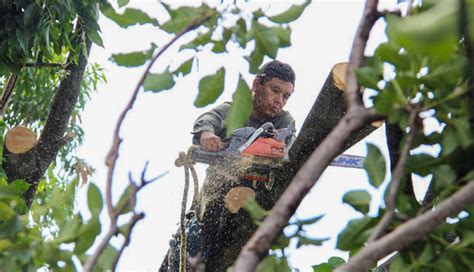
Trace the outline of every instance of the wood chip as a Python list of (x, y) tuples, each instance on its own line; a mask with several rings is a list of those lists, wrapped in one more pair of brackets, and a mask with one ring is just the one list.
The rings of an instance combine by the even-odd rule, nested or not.
[(225, 197), (225, 205), (228, 210), (232, 213), (237, 213), (242, 207), (246, 200), (250, 199), (251, 198), (255, 198), (255, 191), (250, 188), (246, 187), (235, 187), (228, 192)]

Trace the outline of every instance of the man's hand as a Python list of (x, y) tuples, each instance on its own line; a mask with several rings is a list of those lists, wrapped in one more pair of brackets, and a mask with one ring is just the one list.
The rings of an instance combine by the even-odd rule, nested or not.
[(213, 133), (208, 131), (202, 131), (200, 139), (200, 143), (204, 150), (209, 151), (219, 151), (223, 149), (224, 145), (220, 138)]

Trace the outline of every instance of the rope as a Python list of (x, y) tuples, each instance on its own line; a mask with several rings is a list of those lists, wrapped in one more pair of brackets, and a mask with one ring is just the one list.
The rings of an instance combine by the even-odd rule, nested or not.
[(180, 236), (181, 242), (180, 249), (180, 253), (179, 272), (186, 272), (186, 246), (187, 242), (185, 222), (186, 208), (187, 201), (189, 188), (189, 171), (191, 171), (194, 185), (194, 189), (193, 204), (195, 204), (197, 200), (198, 194), (198, 179), (194, 166), (195, 162), (189, 157), (194, 147), (190, 147), (187, 154), (181, 151), (178, 157), (175, 162), (176, 167), (184, 167), (185, 179), (185, 184), (184, 188), (182, 201), (181, 205), (180, 228)]

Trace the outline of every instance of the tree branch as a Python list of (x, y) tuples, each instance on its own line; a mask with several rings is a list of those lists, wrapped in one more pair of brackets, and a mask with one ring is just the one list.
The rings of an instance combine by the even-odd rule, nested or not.
[(418, 114), (418, 107), (416, 107), (411, 110), (409, 118), (409, 126), (410, 130), (405, 143), (403, 147), (401, 155), (394, 172), (392, 177), (392, 181), (390, 185), (388, 198), (387, 203), (387, 208), (386, 212), (378, 224), (368, 240), (368, 244), (378, 239), (382, 235), (385, 230), (391, 223), (395, 215), (396, 202), (396, 198), (401, 181), (404, 174), (407, 159), (408, 159), (412, 144), (416, 135), (416, 121)]
[[(110, 223), (110, 228), (105, 237), (94, 252), (89, 258), (84, 266), (84, 271), (88, 272), (92, 271), (99, 257), (105, 249), (109, 243), (113, 236), (117, 235), (118, 231), (118, 226), (117, 222), (120, 215), (124, 212), (127, 207), (135, 207), (135, 202), (138, 192), (146, 186), (164, 175), (161, 175), (157, 177), (150, 180), (146, 180), (145, 178), (148, 162), (142, 171), (141, 180), (138, 185), (135, 183), (130, 174), (130, 188), (129, 197), (123, 202), (121, 204), (114, 213), (114, 217)], [(140, 213), (136, 213), (135, 210), (132, 210), (134, 215), (130, 220), (128, 224), (130, 225), (124, 242), (114, 262), (114, 269), (111, 271), (115, 271), (115, 266), (118, 262), (118, 260), (124, 249), (129, 244), (130, 240), (130, 236), (133, 229), (136, 223), (140, 220), (144, 218), (144, 214)]]
[(131, 234), (133, 229), (138, 221), (144, 219), (145, 215), (144, 213), (140, 213), (138, 214), (134, 213), (129, 223), (129, 227), (127, 232), (125, 236), (125, 240), (120, 249), (117, 255), (114, 260), (111, 271), (116, 271), (116, 269), (118, 262), (122, 255), (124, 250), (129, 244), (131, 240)]
[(235, 265), (235, 271), (239, 272), (254, 271), (260, 261), (267, 253), (272, 244), (281, 232), (303, 199), (316, 182), (332, 160), (339, 152), (342, 148), (346, 140), (350, 137), (351, 133), (373, 121), (374, 117), (363, 105), (356, 78), (353, 69), (362, 66), (363, 55), (369, 34), (371, 29), (380, 15), (377, 11), (377, 0), (369, 0), (366, 4), (362, 19), (358, 29), (351, 54), (346, 83), (346, 89), (348, 105), (349, 110), (345, 116), (312, 154), (308, 160), (298, 172), (286, 190), (271, 211), (269, 215), (259, 227), (255, 233), (240, 253)]
[(5, 87), (4, 91), (3, 91), (0, 103), (0, 118), (3, 118), (4, 115), (8, 106), (8, 103), (10, 99), (12, 94), (18, 78), (18, 74), (12, 74), (8, 80), (7, 84)]
[(474, 203), (474, 181), (470, 181), (450, 197), (445, 200), (437, 206), (435, 210), (427, 212), (426, 213), (406, 222), (390, 233), (369, 245), (360, 251), (347, 263), (337, 268), (335, 272), (346, 272), (344, 271), (357, 272), (368, 271), (375, 262), (391, 253), (399, 250), (422, 238), (437, 228), (440, 224), (444, 223), (446, 218), (457, 214), (462, 211), (465, 207)]
[(108, 172), (106, 184), (106, 197), (108, 210), (111, 221), (114, 221), (115, 214), (112, 202), (112, 192), (111, 188), (112, 184), (114, 170), (119, 153), (118, 153), (122, 140), (119, 135), (122, 124), (128, 112), (132, 109), (140, 89), (148, 73), (155, 62), (171, 45), (188, 32), (198, 27), (214, 15), (214, 13), (208, 13), (194, 20), (183, 30), (179, 33), (159, 50), (159, 51), (151, 60), (138, 82), (127, 105), (120, 115), (115, 128), (112, 146), (106, 158), (105, 164), (108, 166)]
[(460, 35), (464, 37), (463, 43), (465, 48), (466, 54), (468, 60), (468, 64), (466, 66), (466, 75), (468, 78), (468, 89), (469, 87), (468, 95), (472, 101), (474, 98), (473, 90), (474, 74), (474, 67), (473, 69), (474, 61), (474, 51), (469, 33), (469, 20), (468, 16), (469, 14), (467, 5), (465, 0), (459, 0), (459, 27)]
[(38, 62), (34, 63), (27, 63), (23, 66), (26, 67), (40, 68), (47, 67), (60, 67), (64, 68), (66, 66), (65, 64), (57, 63), (47, 63)]
[(349, 59), (349, 64), (346, 79), (347, 77), (346, 86), (348, 111), (355, 107), (363, 107), (362, 96), (360, 95), (359, 88), (355, 74), (354, 69), (363, 66), (364, 53), (371, 30), (376, 21), (382, 16), (377, 10), (378, 0), (367, 0), (365, 8), (363, 13), (362, 18), (357, 30)]

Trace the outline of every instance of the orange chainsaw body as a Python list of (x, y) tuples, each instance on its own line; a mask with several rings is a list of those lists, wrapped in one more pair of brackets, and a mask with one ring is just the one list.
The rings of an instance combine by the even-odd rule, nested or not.
[(242, 152), (241, 155), (246, 156), (256, 156), (269, 158), (276, 159), (281, 159), (284, 157), (284, 153), (285, 143), (279, 141), (273, 138), (265, 138), (261, 137), (256, 139), (253, 143)]

